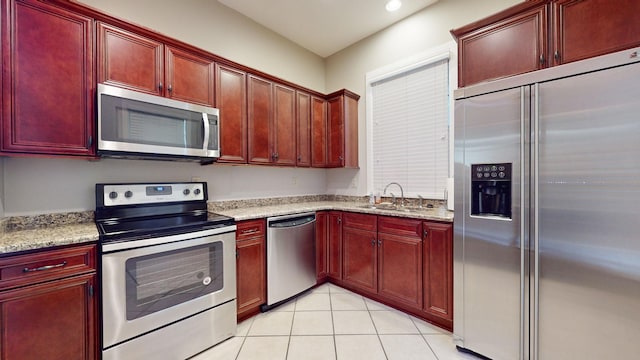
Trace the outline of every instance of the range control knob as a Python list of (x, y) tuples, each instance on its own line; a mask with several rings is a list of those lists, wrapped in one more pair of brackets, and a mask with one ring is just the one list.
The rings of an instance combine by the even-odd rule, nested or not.
[(183, 192), (184, 195), (186, 196), (190, 194), (190, 190), (188, 189), (184, 189)]
[(133, 195), (132, 191), (126, 191), (124, 195), (125, 195), (126, 198), (131, 198)]
[(194, 192), (195, 195), (199, 195), (201, 192), (201, 190), (199, 189), (195, 189)]
[(109, 198), (112, 199), (116, 199), (118, 197), (118, 193), (114, 191), (111, 191), (109, 194)]

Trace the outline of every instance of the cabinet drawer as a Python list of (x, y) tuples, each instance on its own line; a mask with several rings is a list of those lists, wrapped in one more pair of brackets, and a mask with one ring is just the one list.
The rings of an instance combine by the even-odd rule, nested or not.
[(422, 221), (415, 219), (405, 219), (396, 217), (380, 216), (378, 218), (378, 230), (379, 232), (402, 236), (413, 237), (420, 239), (422, 236)]
[(356, 213), (352, 213), (345, 212), (343, 215), (343, 226), (346, 227), (359, 229), (371, 231), (376, 231), (377, 227), (377, 216), (373, 215), (364, 214)]
[(255, 220), (240, 221), (236, 224), (237, 228), (236, 239), (241, 240), (254, 237), (263, 236), (265, 235), (266, 224), (265, 219), (259, 219)]
[(0, 259), (0, 290), (37, 283), (79, 274), (96, 271), (96, 245), (92, 245), (76, 246), (67, 248), (52, 250), (45, 250), (40, 252), (24, 255), (12, 256)]

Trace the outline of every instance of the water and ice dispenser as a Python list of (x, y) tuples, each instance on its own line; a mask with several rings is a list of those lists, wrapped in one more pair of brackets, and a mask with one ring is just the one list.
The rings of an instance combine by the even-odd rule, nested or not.
[(495, 164), (471, 164), (471, 216), (498, 217), (508, 219), (512, 219), (512, 163), (499, 163)]

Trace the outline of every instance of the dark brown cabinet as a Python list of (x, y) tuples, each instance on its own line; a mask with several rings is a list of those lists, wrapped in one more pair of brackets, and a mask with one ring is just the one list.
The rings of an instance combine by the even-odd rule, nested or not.
[(296, 123), (297, 127), (296, 166), (301, 167), (311, 167), (311, 115), (312, 111), (311, 106), (311, 95), (306, 93), (297, 91), (296, 93), (297, 99), (296, 105), (297, 111), (297, 121)]
[(241, 163), (247, 163), (247, 96), (246, 73), (231, 67), (216, 64), (216, 79), (215, 106), (220, 110), (220, 133), (221, 155), (218, 162)]
[(330, 211), (328, 217), (328, 251), (327, 253), (328, 257), (327, 261), (328, 265), (327, 272), (327, 276), (332, 279), (338, 280), (342, 280), (342, 246), (343, 241), (342, 212), (338, 211)]
[(423, 301), (423, 245), (421, 235), (422, 221), (413, 219), (400, 219), (391, 217), (379, 216), (378, 221), (379, 262), (378, 271), (378, 294), (391, 301), (398, 302), (414, 308), (421, 308)]
[(237, 316), (239, 320), (252, 316), (260, 311), (260, 305), (264, 304), (266, 299), (266, 223), (264, 219), (241, 221), (237, 223), (236, 248), (237, 295)]
[(316, 265), (317, 283), (319, 284), (325, 282), (327, 278), (328, 268), (328, 251), (329, 221), (329, 211), (318, 211), (316, 214), (316, 226), (315, 230), (316, 232), (315, 236), (316, 246)]
[(552, 66), (584, 59), (640, 45), (640, 23), (633, 18), (640, 10), (640, 2), (633, 0), (619, 1), (614, 7), (608, 0), (534, 0), (521, 3), (489, 17), (452, 31), (458, 42), (458, 53), (459, 86), (461, 87), (484, 81), (520, 74)]
[(311, 97), (311, 129), (312, 133), (311, 142), (311, 161), (312, 167), (323, 168), (327, 166), (327, 103), (324, 99), (316, 97)]
[(328, 106), (327, 129), (327, 167), (335, 167), (358, 168), (358, 102), (359, 96), (344, 90), (328, 95), (327, 106)]
[(0, 282), (0, 324), (2, 331), (0, 342), (0, 357), (7, 360), (40, 359), (96, 359), (98, 350), (97, 335), (97, 305), (95, 261), (95, 244), (62, 249), (41, 251), (33, 254), (12, 256), (0, 259), (0, 271), (2, 275)]
[(452, 328), (453, 324), (453, 232), (452, 225), (447, 223), (423, 222), (424, 260), (424, 271), (423, 275), (424, 281), (424, 310), (430, 318), (447, 327)]
[(249, 163), (256, 164), (267, 164), (291, 166), (296, 165), (296, 128), (295, 123), (296, 117), (295, 108), (296, 98), (294, 89), (281, 85), (253, 75), (249, 75), (248, 80), (248, 145)]
[(93, 28), (93, 19), (39, 1), (25, 0), (2, 0), (2, 61), (3, 65), (2, 84), (2, 111), (0, 151), (11, 153), (29, 153), (90, 156), (96, 154), (93, 145), (94, 113)]
[(205, 58), (173, 46), (165, 46), (162, 42), (100, 22), (97, 24), (98, 72), (98, 82), (117, 86), (151, 94), (213, 107), (214, 101), (214, 59)]
[(346, 285), (376, 294), (378, 287), (377, 271), (378, 257), (377, 220), (376, 215), (371, 215), (345, 212), (343, 215), (343, 280)]

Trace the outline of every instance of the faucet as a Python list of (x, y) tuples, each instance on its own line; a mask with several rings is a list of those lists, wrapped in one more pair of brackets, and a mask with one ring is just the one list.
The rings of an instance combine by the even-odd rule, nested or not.
[(404, 207), (404, 194), (402, 186), (398, 183), (396, 182), (392, 182), (388, 184), (384, 187), (383, 194), (386, 194), (386, 192), (389, 186), (393, 184), (397, 185), (400, 188), (401, 192), (401, 207)]
[(418, 195), (419, 201), (419, 208), (423, 208), (423, 204), (424, 198), (420, 195)]

